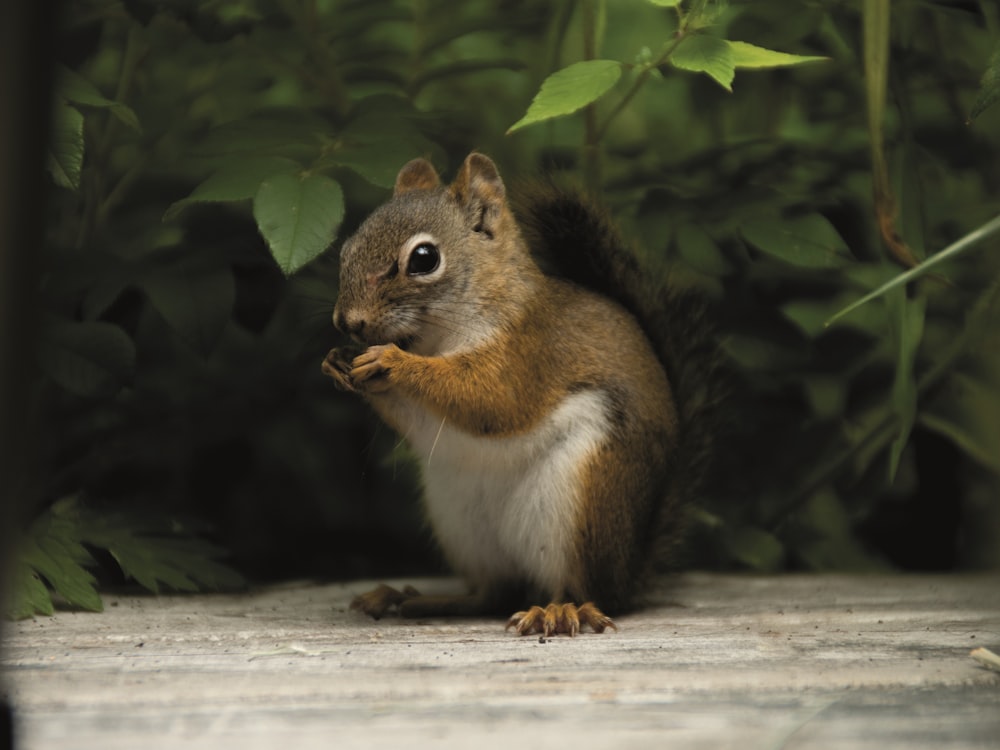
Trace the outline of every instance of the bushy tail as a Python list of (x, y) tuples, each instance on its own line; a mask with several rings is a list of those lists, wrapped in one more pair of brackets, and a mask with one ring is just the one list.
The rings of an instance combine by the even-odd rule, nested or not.
[[(695, 292), (675, 289), (642, 268), (635, 253), (623, 242), (605, 210), (582, 195), (548, 184), (532, 186), (520, 192), (514, 208), (525, 237), (544, 270), (614, 299), (636, 318), (655, 350), (666, 371), (674, 393), (680, 424), (678, 448), (667, 506), (688, 505), (702, 497), (714, 461), (725, 379), (722, 373), (722, 360), (704, 300)], [(678, 518), (661, 518), (663, 543), (673, 543), (678, 535)]]

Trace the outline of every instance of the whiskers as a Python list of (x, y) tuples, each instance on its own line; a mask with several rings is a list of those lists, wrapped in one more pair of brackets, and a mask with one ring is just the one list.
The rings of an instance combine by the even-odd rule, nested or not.
[(481, 314), (470, 313), (468, 305), (438, 301), (416, 307), (398, 308), (395, 323), (401, 328), (413, 333), (410, 336), (415, 343), (435, 338), (435, 331), (443, 338), (453, 342), (476, 342), (490, 337), (496, 332), (496, 326)]

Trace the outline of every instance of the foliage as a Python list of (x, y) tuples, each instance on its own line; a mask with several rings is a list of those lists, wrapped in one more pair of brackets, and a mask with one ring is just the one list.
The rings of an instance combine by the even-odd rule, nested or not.
[(103, 605), (95, 586), (97, 579), (86, 569), (95, 563), (87, 547), (104, 550), (115, 560), (123, 574), (156, 594), (161, 584), (180, 591), (195, 591), (201, 588), (233, 588), (243, 585), (243, 578), (230, 568), (216, 561), (223, 551), (191, 535), (196, 530), (170, 519), (152, 517), (148, 514), (96, 514), (85, 509), (72, 497), (57, 502), (36, 520), (23, 536), (13, 575), (13, 597), (7, 614), (13, 619), (21, 619), (38, 614), (52, 615), (53, 605), (49, 587), (69, 605), (90, 611), (102, 611)]
[[(994, 565), (1000, 536), (998, 337), (996, 226), (1000, 109), (994, 106), (999, 15), (990, 3), (870, 2), (661, 0), (450, 2), (439, 0), (223, 0), (207, 3), (148, 0), (86, 0), (67, 6), (54, 100), (50, 172), (55, 187), (44, 251), (38, 389), (42, 472), (35, 502), (41, 520), (59, 497), (80, 495), (93, 517), (141, 519), (146, 514), (206, 516), (239, 569), (253, 577), (396, 573), (412, 557), (434, 566), (415, 505), (412, 474), (393, 449), (395, 441), (361, 405), (332, 391), (318, 367), (335, 338), (328, 319), (336, 293), (335, 247), (385, 195), (400, 165), (416, 155), (430, 156), (445, 172), (474, 147), (497, 157), (506, 176), (563, 171), (601, 193), (652, 270), (701, 289), (713, 305), (738, 382), (730, 486), (698, 509), (693, 563), (760, 568)], [(64, 564), (79, 566), (79, 536), (55, 530)]]

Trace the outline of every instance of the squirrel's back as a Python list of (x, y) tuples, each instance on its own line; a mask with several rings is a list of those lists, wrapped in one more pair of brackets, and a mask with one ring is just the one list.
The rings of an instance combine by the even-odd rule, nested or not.
[(667, 553), (680, 536), (683, 514), (680, 507), (698, 499), (707, 484), (716, 450), (720, 406), (724, 393), (721, 359), (705, 302), (696, 292), (671, 287), (665, 279), (658, 279), (642, 267), (635, 252), (623, 241), (606, 209), (582, 193), (547, 182), (522, 187), (513, 208), (528, 245), (547, 274), (557, 276), (615, 300), (633, 316), (645, 334), (667, 374), (672, 389), (679, 421), (677, 446), (670, 483), (660, 517), (660, 541)]

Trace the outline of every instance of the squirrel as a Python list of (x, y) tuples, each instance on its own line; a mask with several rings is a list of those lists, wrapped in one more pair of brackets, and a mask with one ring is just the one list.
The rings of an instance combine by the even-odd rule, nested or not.
[(451, 566), (470, 585), (468, 596), (424, 596), (410, 587), (401, 592), (384, 585), (356, 598), (351, 606), (377, 618), (395, 606), (404, 617), (490, 614), (518, 610), (506, 623), (520, 634), (577, 634), (584, 625), (599, 633), (617, 626), (605, 612), (616, 614), (631, 606), (658, 542), (676, 540), (683, 525), (683, 504), (696, 491), (712, 450), (710, 430), (700, 427), (702, 413), (711, 408), (712, 346), (700, 304), (654, 283), (601, 210), (579, 195), (548, 185), (513, 207), (494, 161), (473, 151), (447, 187), (427, 160), (415, 159), (400, 169), (391, 200), (375, 210), (341, 248), (340, 290), (333, 314), (334, 325), (365, 347), (331, 349), (321, 367), (341, 389), (360, 394), (411, 447), (422, 464), (425, 510), (434, 536)]

